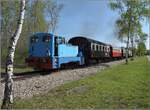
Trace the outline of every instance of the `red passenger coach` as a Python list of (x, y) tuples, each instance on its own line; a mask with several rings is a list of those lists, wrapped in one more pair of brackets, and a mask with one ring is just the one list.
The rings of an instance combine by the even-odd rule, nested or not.
[(115, 58), (121, 58), (122, 56), (122, 52), (121, 48), (112, 48), (112, 57)]

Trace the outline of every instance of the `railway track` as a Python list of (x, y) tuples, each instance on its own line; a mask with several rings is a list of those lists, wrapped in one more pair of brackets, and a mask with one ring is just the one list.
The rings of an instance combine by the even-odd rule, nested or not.
[[(87, 68), (100, 66), (109, 67), (108, 63), (107, 65), (108, 62), (102, 62), (100, 63), (93, 64), (86, 66), (81, 66), (75, 67), (63, 68), (55, 70), (41, 71), (30, 71), (18, 73), (14, 73), (13, 78), (14, 81), (18, 81), (27, 79), (28, 78), (37, 77), (42, 75), (46, 75), (44, 76), (52, 74), (56, 72), (68, 70), (71, 70), (83, 68)], [(1, 83), (4, 83), (5, 82), (5, 78), (4, 80), (6, 74), (5, 73), (1, 73)], [(110, 61), (113, 62), (115, 61)]]
[[(14, 81), (25, 80), (26, 78), (30, 78), (35, 77), (42, 75), (47, 75), (52, 73), (52, 71), (26, 71), (28, 72), (14, 73), (13, 77), (12, 77)], [(6, 80), (4, 79), (6, 74), (5, 73), (1, 73), (1, 83), (2, 83)], [(54, 71), (53, 70), (53, 72), (54, 72)]]

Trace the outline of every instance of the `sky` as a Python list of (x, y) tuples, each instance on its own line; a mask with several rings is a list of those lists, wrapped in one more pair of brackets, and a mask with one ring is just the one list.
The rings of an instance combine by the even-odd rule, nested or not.
[[(55, 32), (55, 34), (62, 36), (64, 36), (67, 40), (72, 37), (79, 36), (83, 36), (87, 37), (103, 42), (110, 44), (114, 46), (125, 46), (125, 44), (120, 42), (117, 38), (115, 26), (115, 22), (118, 18), (119, 16), (117, 12), (116, 11), (112, 11), (109, 6), (109, 1), (107, 0), (57, 0), (57, 2), (64, 5), (63, 9), (61, 10), (60, 15), (58, 26)], [(148, 26), (148, 23), (144, 21), (143, 22), (143, 31), (147, 33), (147, 35), (149, 30)], [(149, 47), (148, 40), (146, 43), (147, 48)]]

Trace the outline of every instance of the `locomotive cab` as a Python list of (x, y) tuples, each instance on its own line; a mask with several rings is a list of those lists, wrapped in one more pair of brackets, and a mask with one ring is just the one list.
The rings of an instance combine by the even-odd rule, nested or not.
[(29, 66), (33, 67), (35, 69), (44, 69), (51, 68), (52, 66), (52, 60), (49, 58), (52, 57), (52, 52), (53, 54), (52, 49), (52, 34), (41, 33), (37, 33), (35, 34), (30, 37), (29, 46), (29, 50), (28, 54), (29, 52), (28, 58), (26, 58), (26, 62), (28, 65)]
[(29, 52), (29, 56), (33, 56), (42, 57), (50, 56), (52, 52), (50, 52), (51, 48), (50, 50), (52, 44), (51, 43), (51, 36), (50, 35), (46, 35), (42, 37), (38, 35), (33, 35), (30, 39), (30, 45)]

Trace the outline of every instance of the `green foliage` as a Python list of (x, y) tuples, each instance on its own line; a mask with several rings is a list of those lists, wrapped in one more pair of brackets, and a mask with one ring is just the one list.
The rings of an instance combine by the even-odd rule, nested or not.
[(135, 35), (132, 33), (136, 33), (141, 37), (140, 35), (142, 31), (142, 26), (140, 22), (140, 20), (143, 20), (143, 17), (148, 17), (150, 13), (150, 9), (148, 9), (148, 7), (150, 3), (149, 1), (145, 0), (112, 0), (110, 3), (110, 5), (111, 9), (116, 10), (120, 13), (120, 17), (116, 22), (118, 28), (118, 32), (119, 40), (122, 36), (122, 38), (127, 37), (131, 37), (127, 35), (129, 35), (129, 33), (133, 35)]
[(34, 0), (31, 5), (32, 6), (28, 8), (30, 8), (30, 16), (29, 14), (30, 21), (28, 18), (28, 22), (32, 23), (30, 25), (33, 33), (36, 32), (46, 32), (47, 31), (47, 27), (46, 20), (44, 15), (44, 11), (46, 3), (40, 0)]
[(146, 54), (146, 47), (144, 42), (140, 42), (139, 44), (138, 42), (137, 55), (141, 56)]
[(124, 65), (124, 64), (112, 67), (97, 74), (77, 81), (74, 81), (70, 83), (55, 88), (51, 90), (46, 94), (35, 96), (33, 98), (21, 100), (22, 99), (16, 99), (14, 107), (16, 109), (20, 109), (24, 108), (29, 109), (79, 109), (92, 109), (90, 108), (97, 109), (148, 109), (150, 106), (150, 85), (149, 87), (150, 79), (150, 73), (149, 75), (150, 67), (149, 69), (150, 64), (146, 58), (147, 57), (142, 57), (134, 60), (134, 61), (129, 63), (129, 65)]
[[(29, 36), (35, 32), (47, 32), (50, 27), (48, 25), (50, 21), (51, 20), (47, 20), (47, 13), (46, 15), (47, 6), (52, 7), (53, 7), (54, 4), (56, 8), (58, 6), (54, 0), (53, 5), (51, 1), (53, 0), (48, 0), (48, 3), (47, 0), (29, 0), (26, 4), (26, 9), (25, 18), (21, 35), (17, 44), (14, 63), (17, 64), (24, 64), (24, 61), (27, 56), (27, 55)], [(0, 2), (2, 7), (1, 8), (1, 16), (2, 20), (1, 29), (1, 37), (2, 35), (1, 42), (2, 49), (1, 53), (1, 57), (3, 64), (4, 65), (6, 59), (8, 46), (9, 45), (9, 41), (16, 28), (17, 20), (19, 13), (19, 6), (20, 8), (19, 1), (17, 0), (1, 0)], [(55, 12), (55, 14), (59, 15), (59, 12)], [(57, 19), (57, 24), (58, 22), (58, 17)]]

